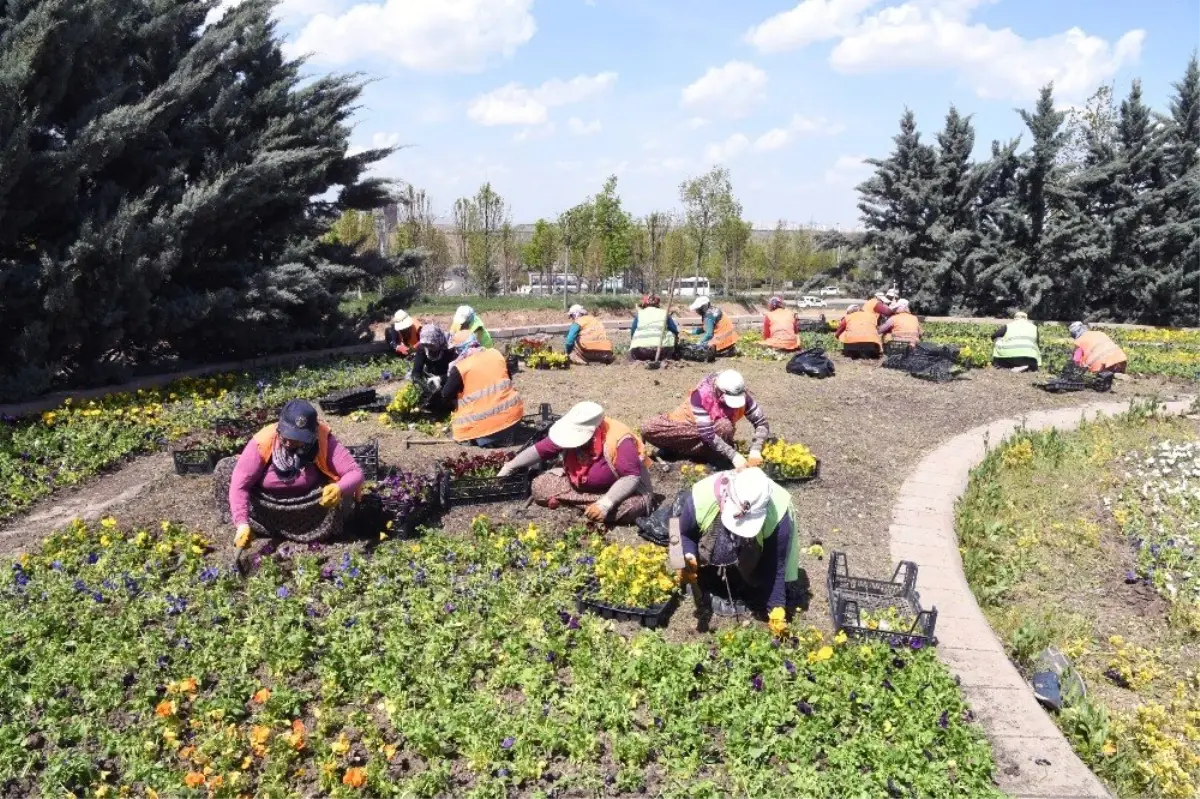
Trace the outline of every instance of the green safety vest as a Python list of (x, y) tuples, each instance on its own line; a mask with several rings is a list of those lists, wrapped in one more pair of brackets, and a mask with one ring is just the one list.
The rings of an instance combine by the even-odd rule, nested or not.
[(666, 329), (667, 321), (667, 315), (665, 309), (654, 307), (640, 308), (637, 314), (637, 328), (631, 340), (630, 348), (658, 348), (661, 339), (663, 349), (673, 348), (675, 344), (675, 335)]
[(1033, 358), (1040, 367), (1043, 362), (1037, 340), (1038, 331), (1035, 325), (1028, 320), (1018, 319), (1007, 324), (1005, 335), (994, 342), (992, 358)]
[[(795, 512), (790, 493), (786, 489), (771, 481), (771, 496), (763, 526), (755, 539), (761, 548), (765, 547), (767, 539), (773, 535), (780, 521), (786, 516), (792, 519), (792, 533), (785, 567), (785, 581), (792, 582), (798, 579), (799, 549), (799, 531), (796, 523)], [(710, 528), (719, 518), (720, 508), (716, 490), (716, 483), (723, 475), (718, 473), (696, 483), (692, 489), (692, 497), (695, 508), (696, 518), (702, 534)]]

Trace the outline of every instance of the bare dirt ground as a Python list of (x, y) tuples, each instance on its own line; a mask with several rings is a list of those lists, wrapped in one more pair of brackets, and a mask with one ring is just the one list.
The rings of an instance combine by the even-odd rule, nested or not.
[[(891, 574), (888, 537), (890, 510), (901, 482), (923, 454), (949, 437), (986, 422), (1044, 408), (1072, 406), (1096, 401), (1095, 395), (1050, 395), (1031, 387), (1033, 376), (986, 370), (970, 372), (968, 379), (937, 385), (876, 366), (835, 358), (838, 372), (833, 379), (817, 380), (786, 374), (783, 363), (736, 359), (726, 365), (744, 372), (749, 389), (766, 409), (774, 435), (808, 444), (823, 464), (821, 480), (793, 488), (804, 546), (820, 541), (826, 551), (847, 550), (855, 573)], [(79, 488), (48, 499), (0, 529), (0, 553), (15, 553), (36, 546), (44, 537), (76, 515), (91, 518), (112, 514), (124, 524), (153, 525), (166, 518), (211, 533), (218, 558), (233, 558), (232, 531), (222, 527), (212, 500), (211, 478), (175, 476), (168, 455), (149, 455)], [(632, 425), (675, 406), (713, 366), (692, 363), (649, 372), (640, 364), (621, 362), (611, 366), (575, 367), (567, 371), (522, 371), (516, 379), (529, 413), (548, 401), (558, 413), (585, 399), (600, 401), (609, 414)], [(381, 426), (374, 418), (359, 422), (332, 418), (333, 430), (345, 444), (379, 438), (381, 463), (417, 470), (431, 468), (437, 460), (463, 450), (449, 441), (405, 449), (405, 439), (424, 440), (424, 435)], [(529, 520), (562, 528), (580, 519), (575, 511), (508, 503), (455, 509), (443, 516), (442, 525), (449, 535), (463, 530), (478, 512), (524, 524)], [(827, 563), (805, 556), (801, 559), (814, 591), (808, 619), (823, 625), (828, 615), (823, 581)], [(1179, 388), (1154, 379), (1121, 382), (1111, 397), (1176, 394)], [(670, 497), (682, 487), (677, 465), (667, 473), (655, 471), (656, 491)], [(695, 624), (688, 599), (673, 619), (671, 632), (683, 634)], [(612, 531), (613, 541), (640, 542), (633, 527)], [(344, 541), (335, 546), (362, 547), (367, 541)], [(738, 438), (748, 439), (751, 431), (743, 423)]]

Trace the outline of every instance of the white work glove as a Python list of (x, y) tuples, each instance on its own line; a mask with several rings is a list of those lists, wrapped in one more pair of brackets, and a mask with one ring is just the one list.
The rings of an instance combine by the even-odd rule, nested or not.
[(439, 376), (432, 376), (428, 378), (428, 383), (436, 390), (440, 390), (442, 386), (442, 382), (443, 378)]
[(508, 477), (514, 470), (513, 463), (514, 462), (510, 461), (501, 467), (497, 474), (498, 477)]
[(735, 469), (739, 471), (747, 467), (748, 463), (747, 458), (739, 453), (735, 453), (732, 462)]

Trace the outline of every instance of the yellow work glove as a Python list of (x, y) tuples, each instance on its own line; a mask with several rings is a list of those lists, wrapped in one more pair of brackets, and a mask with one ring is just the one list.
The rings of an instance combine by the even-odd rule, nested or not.
[(323, 488), (319, 503), (322, 507), (329, 508), (338, 506), (342, 499), (341, 488), (335, 483), (330, 483)]
[(249, 543), (252, 537), (251, 527), (247, 524), (242, 524), (237, 527), (234, 544), (237, 548), (244, 549)]
[(764, 460), (760, 452), (751, 450), (747, 459), (747, 465), (750, 467), (762, 467)]
[(687, 585), (695, 582), (698, 578), (698, 565), (694, 556), (690, 554), (684, 554), (686, 566), (678, 572), (679, 578), (680, 585)]
[(590, 520), (598, 523), (604, 521), (607, 515), (607, 509), (599, 503), (591, 503), (585, 510), (585, 516)]

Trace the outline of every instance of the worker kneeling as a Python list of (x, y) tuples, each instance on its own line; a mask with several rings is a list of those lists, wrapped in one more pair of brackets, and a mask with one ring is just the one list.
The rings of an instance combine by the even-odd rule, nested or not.
[(894, 342), (907, 344), (911, 349), (921, 342), (921, 327), (918, 318), (911, 313), (908, 300), (900, 299), (895, 303), (893, 315), (887, 318), (878, 329), (884, 343)]
[(797, 582), (799, 574), (799, 545), (794, 506), (789, 492), (768, 478), (760, 468), (749, 468), (738, 472), (720, 472), (702, 480), (676, 498), (668, 525), (668, 559), (671, 566), (680, 571), (681, 582), (691, 582), (698, 578), (700, 569), (714, 568), (731, 601), (735, 592), (740, 594), (751, 608), (764, 611), (787, 608), (787, 584)]
[(1039, 330), (1028, 318), (1027, 313), (1018, 311), (1014, 315), (1013, 321), (997, 329), (992, 335), (994, 341), (992, 357), (992, 363), (995, 368), (1002, 368), (1017, 372), (1037, 372), (1042, 362)]
[(768, 301), (768, 311), (764, 314), (763, 331), (763, 345), (783, 351), (794, 351), (800, 349), (801, 345), (799, 334), (799, 320), (795, 312), (785, 307), (783, 299), (778, 296), (773, 296)]
[(652, 495), (652, 484), (642, 441), (628, 426), (605, 415), (601, 404), (585, 401), (576, 405), (551, 427), (546, 438), (520, 452), (500, 470), (500, 477), (562, 455), (563, 465), (536, 477), (532, 483), (532, 498), (539, 504), (553, 508), (559, 505), (586, 506), (585, 514), (591, 521), (612, 524), (630, 524), (648, 513)]
[(701, 339), (697, 342), (698, 346), (712, 348), (718, 357), (728, 357), (736, 354), (736, 345), (739, 339), (732, 322), (719, 307), (713, 306), (708, 296), (700, 296), (690, 305), (690, 309), (702, 315), (702, 326), (693, 330), (693, 335), (702, 335)]
[(237, 458), (225, 458), (215, 467), (214, 484), (218, 505), (227, 502), (230, 517), (235, 527), (235, 545), (240, 549), (248, 545), (253, 534), (302, 541), (315, 541), (337, 535), (352, 512), (364, 478), (361, 468), (347, 449), (340, 444), (327, 425), (319, 421), (315, 408), (306, 400), (292, 400), (284, 407), (278, 423), (265, 426), (249, 442)]
[[(706, 376), (685, 401), (673, 411), (653, 417), (643, 424), (641, 431), (645, 441), (673, 455), (708, 461), (721, 458), (739, 468), (749, 465), (756, 466), (762, 464), (761, 449), (770, 434), (765, 412), (746, 389), (743, 376), (734, 369)], [(755, 427), (748, 459), (733, 448), (735, 425), (744, 417)]]
[(524, 414), (523, 401), (512, 382), (504, 355), (497, 350), (483, 347), (472, 334), (459, 348), (459, 354), (449, 368), (442, 390), (443, 401), (448, 405), (452, 402), (457, 404), (451, 420), (452, 437), (456, 442), (485, 447), (502, 445), (499, 435), (521, 422)]
[(449, 331), (451, 342), (454, 346), (461, 346), (467, 339), (473, 335), (483, 348), (490, 348), (494, 346), (493, 340), (483, 321), (471, 306), (463, 305), (456, 309)]
[(584, 365), (592, 363), (609, 364), (613, 362), (613, 346), (602, 323), (595, 317), (589, 314), (585, 308), (577, 304), (569, 308), (568, 315), (572, 321), (566, 335), (565, 350), (573, 364)]
[(393, 316), (392, 325), (385, 330), (385, 341), (388, 348), (400, 356), (408, 356), (417, 346), (422, 328), (405, 310), (397, 310)]
[(679, 331), (674, 319), (669, 317), (665, 310), (661, 308), (661, 299), (656, 295), (644, 295), (641, 301), (639, 309), (631, 325), (630, 359), (642, 361), (652, 361), (678, 358), (678, 337)]
[(1070, 325), (1069, 332), (1075, 340), (1076, 348), (1073, 354), (1073, 362), (1092, 373), (1106, 372), (1125, 373), (1127, 368), (1127, 355), (1106, 333), (1090, 330), (1084, 323), (1077, 321)]
[(835, 336), (843, 345), (842, 354), (852, 359), (869, 358), (879, 358), (882, 353), (882, 338), (877, 328), (879, 314), (874, 311), (866, 311), (856, 304), (847, 308), (847, 313), (840, 321)]

